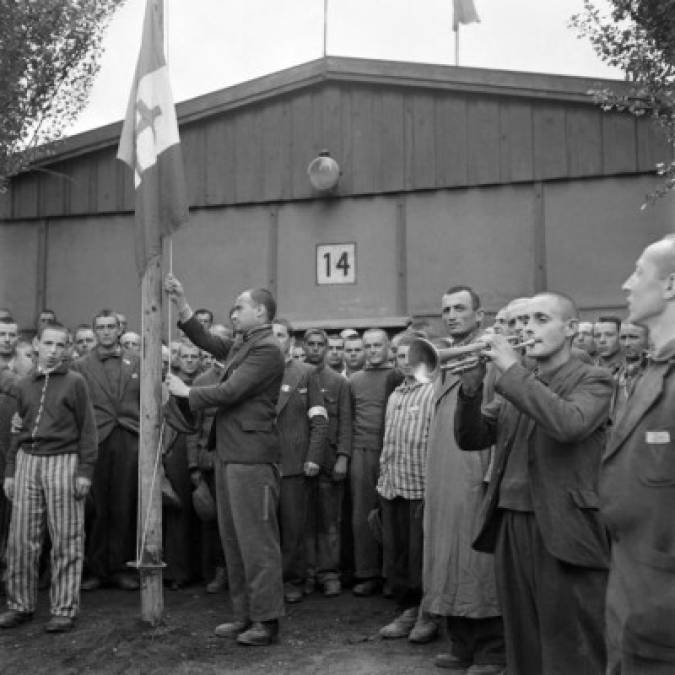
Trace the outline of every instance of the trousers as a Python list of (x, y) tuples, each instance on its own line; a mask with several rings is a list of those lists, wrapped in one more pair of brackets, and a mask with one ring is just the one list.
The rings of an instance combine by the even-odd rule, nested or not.
[(423, 499), (388, 498), (381, 498), (384, 559), (390, 561), (386, 574), (399, 608), (403, 610), (418, 606), (422, 598), (423, 514)]
[(533, 513), (505, 510), (497, 537), (495, 559), (497, 588), (503, 613), (509, 675), (597, 675), (605, 672), (606, 662), (604, 608), (607, 579), (607, 570), (584, 568), (565, 563), (552, 556), (546, 549)]
[(7, 588), (8, 608), (22, 612), (33, 613), (37, 604), (39, 559), (44, 537), (44, 525), (46, 520), (52, 545), (50, 554), (51, 566), (50, 605), (52, 615), (74, 617), (78, 614), (80, 586), (84, 554), (84, 501), (75, 499), (74, 490), (78, 457), (76, 453), (47, 456), (32, 455), (20, 449), (17, 454), (13, 506), (7, 549)]
[(304, 542), (304, 533), (306, 524), (307, 508), (307, 493), (304, 474), (295, 476), (284, 476), (281, 480), (280, 508), (281, 544), (284, 581), (299, 584), (303, 582), (307, 575), (307, 563)]
[(106, 578), (116, 573), (129, 571), (125, 563), (135, 559), (137, 519), (138, 453), (138, 436), (121, 427), (116, 427), (99, 446), (99, 453), (94, 473), (92, 487), (93, 509), (92, 521), (89, 526), (89, 539), (87, 543), (87, 564), (89, 573), (97, 577)]
[(378, 506), (378, 495), (376, 490), (379, 467), (380, 450), (353, 448), (352, 455), (350, 480), (352, 503), (352, 525), (354, 541), (354, 553), (355, 575), (356, 579), (367, 579), (382, 576), (382, 566), (380, 545), (375, 538), (368, 523), (368, 514)]
[(344, 483), (332, 480), (330, 476), (321, 475), (307, 480), (307, 497), (308, 503), (305, 536), (305, 548), (309, 575), (317, 578), (321, 584), (330, 579), (338, 579), (340, 572), (341, 548), (341, 524)]
[(279, 530), (277, 517), (280, 491), (279, 469), (273, 464), (227, 464), (217, 458), (215, 469), (218, 522), (224, 549), (234, 620), (256, 622), (276, 619), (284, 614), (282, 570)]

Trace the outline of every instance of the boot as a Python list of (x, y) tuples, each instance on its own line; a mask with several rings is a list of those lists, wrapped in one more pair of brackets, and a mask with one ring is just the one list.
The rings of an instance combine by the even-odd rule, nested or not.
[(227, 586), (227, 580), (226, 567), (218, 566), (215, 571), (215, 576), (206, 586), (206, 592), (210, 594), (214, 594), (226, 590)]

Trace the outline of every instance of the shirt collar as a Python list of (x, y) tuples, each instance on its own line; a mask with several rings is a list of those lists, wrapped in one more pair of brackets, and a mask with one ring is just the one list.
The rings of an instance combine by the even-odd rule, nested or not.
[(36, 366), (32, 373), (33, 379), (37, 380), (37, 379), (45, 377), (47, 375), (59, 374), (63, 374), (67, 372), (68, 368), (65, 363), (61, 362), (54, 368), (49, 370), (45, 370), (38, 366)]
[(98, 344), (95, 348), (97, 352), (98, 357), (100, 361), (105, 361), (111, 358), (121, 358), (122, 354), (122, 350), (121, 345), (117, 344), (112, 351), (103, 351)]
[(648, 358), (650, 362), (660, 363), (669, 361), (675, 358), (675, 339), (673, 339), (664, 344), (660, 349), (655, 352), (649, 354)]
[(266, 331), (271, 331), (272, 326), (271, 323), (266, 323), (260, 325), (254, 326), (245, 330), (242, 335), (243, 342), (246, 342), (259, 333)]
[(367, 363), (364, 366), (364, 370), (389, 370), (393, 369), (393, 366), (388, 363), (385, 362), (385, 363), (374, 366), (372, 366)]
[(405, 380), (395, 389), (401, 392), (407, 392), (425, 386), (432, 386), (432, 382), (422, 382), (415, 380), (408, 382)]
[(538, 367), (535, 367), (534, 371), (533, 371), (538, 380), (548, 385), (561, 373), (569, 366), (573, 359), (569, 357), (569, 359), (559, 366), (551, 370), (544, 372), (539, 372)]

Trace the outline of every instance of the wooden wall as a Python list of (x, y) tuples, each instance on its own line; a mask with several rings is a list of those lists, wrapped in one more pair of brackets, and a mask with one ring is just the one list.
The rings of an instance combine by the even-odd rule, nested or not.
[[(305, 173), (308, 164), (324, 147), (341, 165), (342, 175), (336, 195), (345, 196), (651, 172), (656, 161), (667, 158), (667, 152), (650, 122), (626, 115), (602, 113), (594, 104), (419, 88), (328, 82), (182, 125), (181, 133), (191, 206), (200, 207), (307, 199), (315, 197)], [(5, 200), (5, 219), (23, 219), (133, 211), (133, 196), (130, 171), (115, 158), (116, 147), (111, 146), (47, 166), (47, 172), (23, 174), (13, 181), (11, 193)]]
[[(656, 185), (656, 177), (625, 177), (477, 187), (270, 205), (236, 206), (198, 209), (174, 237), (174, 271), (185, 282), (192, 305), (212, 307), (219, 321), (225, 321), (238, 290), (265, 285), (277, 294), (280, 314), (303, 326), (315, 321), (356, 322), (366, 324), (409, 315), (437, 317), (440, 297), (445, 288), (466, 282), (478, 289), (487, 310), (494, 311), (514, 297), (552, 288), (571, 294), (587, 317), (604, 310), (623, 312), (624, 300), (620, 288), (644, 246), (675, 228), (675, 198), (666, 198), (647, 210), (639, 209), (645, 194)], [(133, 261), (132, 238), (133, 217), (127, 214), (21, 222), (0, 227), (0, 306), (10, 305), (22, 325), (31, 326), (39, 306), (51, 306), (68, 326), (89, 320), (95, 310), (108, 306), (127, 313), (131, 327), (139, 329), (140, 294)], [(357, 277), (354, 285), (324, 286), (316, 284), (316, 245), (352, 241), (357, 245)]]

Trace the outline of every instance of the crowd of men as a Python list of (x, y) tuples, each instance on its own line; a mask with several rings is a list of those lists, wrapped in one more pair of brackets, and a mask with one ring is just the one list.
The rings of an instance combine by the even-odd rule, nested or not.
[[(627, 317), (599, 316), (595, 322), (579, 322), (574, 300), (552, 290), (509, 302), (487, 328), (479, 296), (467, 285), (453, 285), (441, 296), (441, 315), (448, 334), (440, 338), (412, 325), (391, 337), (381, 328), (329, 334), (317, 327), (294, 337), (291, 323), (276, 316), (276, 301), (265, 288), (242, 291), (229, 313), (229, 325), (215, 324), (212, 310), (190, 308), (181, 282), (169, 273), (164, 290), (177, 309), (180, 337), (163, 349), (165, 387), (162, 464), (165, 581), (172, 590), (201, 580), (211, 594), (229, 589), (232, 619), (215, 627), (216, 634), (253, 647), (276, 641), (285, 606), (318, 591), (335, 598), (348, 586), (360, 598), (381, 593), (396, 602), (396, 614), (379, 634), (420, 644), (447, 634), (450, 649), (435, 658), (435, 666), (476, 675), (675, 673), (675, 371), (675, 236), (669, 236), (645, 248), (625, 286)], [(140, 584), (126, 563), (136, 558), (140, 340), (118, 312), (102, 310), (71, 333), (48, 309), (41, 314), (34, 341), (24, 340), (9, 310), (0, 310), (0, 457), (5, 493), (0, 499), (0, 543), (7, 603), (0, 627), (9, 629), (33, 618), (41, 568), (51, 585), (49, 632), (70, 631), (78, 614), (80, 593), (108, 585), (132, 591)], [(474, 355), (459, 364), (450, 357), (468, 351)], [(420, 376), (420, 365), (433, 369), (432, 377)]]

